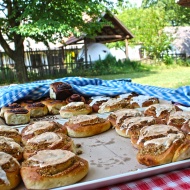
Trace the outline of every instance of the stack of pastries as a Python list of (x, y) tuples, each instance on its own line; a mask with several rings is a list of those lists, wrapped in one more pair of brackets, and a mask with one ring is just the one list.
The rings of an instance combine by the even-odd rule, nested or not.
[[(22, 180), (28, 189), (45, 189), (69, 185), (78, 182), (88, 174), (89, 168), (88, 161), (78, 156), (77, 148), (72, 138), (86, 138), (94, 135), (98, 135), (111, 129), (115, 131), (115, 133), (123, 138), (130, 139), (131, 146), (137, 149), (137, 153), (136, 158), (139, 163), (148, 166), (156, 166), (190, 158), (190, 112), (181, 110), (179, 107), (171, 103), (161, 103), (158, 98), (132, 93), (128, 93), (113, 97), (106, 97), (102, 96), (92, 97), (86, 97), (75, 92), (68, 83), (57, 82), (50, 85), (50, 93), (48, 97), (38, 100), (23, 100), (1, 108), (0, 117), (4, 119), (7, 125), (0, 126), (0, 161), (1, 165), (0, 170), (1, 174), (0, 181), (0, 189), (11, 189), (17, 186)], [(31, 122), (30, 118), (42, 117), (49, 115), (58, 115), (67, 121), (63, 124), (53, 121), (47, 121), (43, 120), (35, 122)], [(9, 126), (25, 124), (21, 132)]]

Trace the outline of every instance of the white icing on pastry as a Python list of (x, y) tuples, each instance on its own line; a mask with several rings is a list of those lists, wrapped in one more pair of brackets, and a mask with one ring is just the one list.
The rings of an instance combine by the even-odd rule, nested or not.
[(82, 122), (86, 122), (86, 121), (98, 119), (98, 116), (96, 115), (82, 115), (78, 116), (74, 116), (68, 120), (72, 123), (75, 124), (77, 124)]
[(0, 125), (0, 131), (14, 132), (19, 133), (17, 130), (11, 127), (4, 125)]
[[(155, 98), (153, 97), (144, 95), (140, 95), (138, 96), (132, 97), (130, 102), (131, 104), (135, 102), (136, 103), (140, 106), (138, 107), (142, 107), (142, 104), (146, 101), (152, 98)], [(152, 101), (154, 101), (153, 99)]]
[(69, 108), (82, 107), (80, 106), (84, 107), (85, 106), (84, 102), (70, 102), (70, 103), (64, 106), (62, 106), (60, 110), (64, 110)]
[(17, 149), (20, 153), (21, 152), (23, 151), (22, 147), (11, 138), (9, 138), (1, 136), (0, 139), (0, 144), (2, 145), (6, 144), (13, 149)]
[(92, 106), (96, 103), (98, 102), (105, 101), (110, 99), (110, 97), (98, 96), (97, 97), (93, 97), (92, 100), (92, 102), (88, 105)]

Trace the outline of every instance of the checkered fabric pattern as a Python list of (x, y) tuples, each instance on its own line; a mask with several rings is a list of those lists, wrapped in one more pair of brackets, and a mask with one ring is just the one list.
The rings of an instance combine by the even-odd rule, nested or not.
[(130, 182), (126, 183), (118, 184), (111, 186), (106, 187), (97, 189), (98, 190), (189, 190), (190, 188), (190, 168), (186, 168), (186, 169), (179, 170), (167, 173), (149, 177), (150, 178), (145, 178), (143, 179)]
[(56, 82), (66, 82), (72, 85), (75, 92), (86, 96), (114, 96), (126, 93), (135, 92), (139, 94), (152, 96), (157, 97), (161, 99), (179, 103), (186, 106), (190, 106), (190, 86), (185, 86), (175, 89), (164, 88), (134, 83), (129, 79), (109, 80), (103, 80), (96, 78), (92, 79), (79, 77), (67, 77), (53, 80), (45, 80), (22, 84), (12, 85), (0, 88), (0, 108), (8, 105), (14, 102), (23, 98), (32, 99), (39, 99), (43, 97), (47, 97), (49, 94), (49, 84)]

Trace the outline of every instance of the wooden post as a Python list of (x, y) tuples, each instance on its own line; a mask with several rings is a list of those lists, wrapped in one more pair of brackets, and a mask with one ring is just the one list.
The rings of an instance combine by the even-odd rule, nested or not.
[(89, 63), (88, 62), (88, 58), (87, 53), (88, 50), (87, 49), (87, 41), (85, 37), (84, 39), (84, 46), (85, 60), (85, 64)]
[(126, 59), (129, 59), (128, 46), (128, 41), (126, 37), (125, 42), (125, 49)]

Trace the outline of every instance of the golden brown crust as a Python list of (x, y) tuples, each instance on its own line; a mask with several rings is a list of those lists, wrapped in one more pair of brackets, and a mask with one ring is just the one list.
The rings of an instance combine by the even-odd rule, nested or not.
[(20, 165), (16, 159), (14, 158), (9, 154), (2, 152), (0, 152), (0, 174), (1, 172), (0, 179), (0, 189), (4, 190), (8, 190), (16, 188), (21, 181), (20, 172)]
[(44, 100), (41, 100), (41, 102), (47, 106), (49, 114), (56, 115), (58, 115), (61, 108), (63, 106), (67, 104), (66, 101), (62, 100), (57, 100), (49, 98), (48, 98)]
[(79, 115), (81, 116), (76, 116), (71, 118), (68, 122), (65, 123), (65, 127), (67, 128), (68, 134), (69, 136), (74, 137), (87, 137), (99, 134), (110, 129), (111, 125), (111, 123), (107, 120), (99, 117), (95, 115)]
[(7, 106), (3, 106), (0, 111), (0, 117), (4, 118), (4, 112), (7, 110), (18, 108), (21, 108), (21, 105), (17, 103), (12, 103), (14, 104), (11, 104)]
[(92, 107), (87, 104), (84, 104), (84, 102), (72, 102), (70, 103), (65, 106), (61, 107), (60, 111), (58, 112), (60, 112), (60, 116), (63, 118), (70, 118), (74, 116), (88, 114), (92, 113)]
[(143, 95), (139, 95), (139, 96), (132, 97), (130, 101), (131, 108), (138, 108), (147, 107), (153, 104), (157, 104), (159, 103), (159, 99), (155, 97), (147, 96)]
[(188, 120), (182, 125), (181, 129), (184, 133), (188, 134), (189, 137), (190, 135), (190, 119)]
[(19, 144), (21, 144), (21, 135), (18, 130), (19, 129), (15, 129), (9, 126), (5, 125), (0, 125), (0, 136), (2, 136), (7, 137), (12, 139)]
[(51, 150), (58, 149), (67, 150), (76, 153), (76, 151), (74, 143), (72, 139), (66, 135), (62, 133), (46, 132), (44, 133), (43, 133), (34, 137), (27, 141), (26, 146), (25, 144), (23, 155), (24, 159), (26, 159), (35, 154), (36, 154), (37, 151), (44, 150)]
[(19, 161), (21, 161), (23, 157), (23, 148), (19, 145), (21, 144), (16, 143), (13, 139), (1, 136), (0, 139), (0, 150), (1, 152), (5, 152), (11, 155)]
[(67, 130), (66, 127), (59, 123), (52, 121), (39, 121), (32, 123), (26, 126), (26, 127), (22, 129), (21, 133), (22, 139), (22, 143), (25, 145), (27, 141), (35, 136), (36, 136), (45, 132), (59, 132), (65, 134), (67, 134)]
[(48, 150), (40, 151), (35, 155), (31, 157), (22, 163), (21, 170), (21, 175), (26, 188), (31, 189), (46, 189), (58, 187), (73, 184), (77, 182), (82, 179), (85, 175), (87, 175), (89, 169), (88, 162), (85, 160), (77, 156), (69, 151), (57, 149), (58, 150)]
[(71, 96), (66, 99), (66, 103), (68, 104), (72, 102), (82, 102), (86, 103), (86, 102), (85, 98), (81, 95), (77, 94), (72, 94)]

